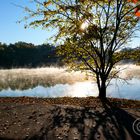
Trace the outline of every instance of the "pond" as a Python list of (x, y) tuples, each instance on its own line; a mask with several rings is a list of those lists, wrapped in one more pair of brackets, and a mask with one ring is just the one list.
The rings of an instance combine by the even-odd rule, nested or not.
[[(49, 97), (62, 97), (66, 96), (71, 97), (77, 97), (98, 96), (98, 92), (96, 84), (94, 81), (86, 81), (84, 82), (77, 82), (73, 84), (56, 84), (55, 86), (47, 87), (39, 86), (25, 90), (11, 90), (10, 88), (6, 90), (2, 90), (0, 93), (0, 96), (3, 97), (19, 97), (23, 96), (34, 97), (44, 97), (42, 98)], [(140, 100), (140, 79), (132, 78), (131, 80), (127, 80), (127, 83), (121, 80), (119, 80), (113, 79), (107, 89), (107, 96), (110, 97), (120, 98), (133, 99)]]
[[(93, 79), (85, 79), (85, 78), (84, 74), (78, 73), (69, 73), (64, 70), (66, 69), (54, 68), (41, 68), (37, 69), (23, 69), (11, 70), (5, 71), (7, 70), (1, 70), (1, 83), (2, 87), (0, 93), (0, 97), (19, 97), (23, 96), (34, 97), (43, 97), (41, 98), (50, 97), (65, 97), (63, 96), (72, 97), (77, 97), (98, 96), (98, 91), (96, 83)], [(110, 97), (120, 98), (133, 99), (140, 100), (140, 66), (137, 66), (133, 64), (129, 64), (125, 65), (124, 64), (120, 65), (117, 65), (116, 68), (120, 71), (119, 76), (121, 79), (125, 79), (126, 81), (123, 80), (113, 79), (109, 85), (107, 89), (107, 96)], [(23, 84), (28, 85), (26, 89), (22, 88), (18, 88), (22, 85), (24, 86), (25, 85)], [(13, 87), (12, 84), (15, 85), (15, 88), (7, 88), (9, 87)], [(49, 83), (46, 85), (50, 84), (47, 86), (41, 83)], [(10, 83), (8, 80), (10, 76)], [(32, 83), (32, 81), (36, 82), (37, 83)], [(21, 79), (19, 81), (19, 75)], [(33, 86), (31, 86), (35, 84), (37, 85)], [(34, 76), (35, 78), (32, 77)], [(39, 79), (34, 79), (37, 78)]]

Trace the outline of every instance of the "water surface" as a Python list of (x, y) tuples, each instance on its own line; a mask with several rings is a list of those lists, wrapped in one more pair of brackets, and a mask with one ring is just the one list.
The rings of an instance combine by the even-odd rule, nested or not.
[[(42, 98), (49, 97), (62, 97), (66, 96), (73, 97), (77, 97), (98, 96), (98, 91), (97, 86), (95, 81), (86, 81), (78, 82), (75, 80), (76, 81), (72, 84), (68, 84), (68, 82), (67, 82), (64, 84), (57, 84), (57, 83), (53, 86), (48, 87), (44, 87), (40, 85), (39, 85), (34, 88), (30, 88), (26, 90), (13, 90), (9, 88), (10, 89), (4, 89), (0, 91), (0, 97), (19, 97), (23, 96), (34, 97), (44, 97)], [(113, 79), (107, 89), (107, 96), (110, 97), (120, 98), (133, 99), (140, 100), (140, 66), (132, 65), (134, 64), (131, 64), (127, 65), (118, 65), (117, 68), (120, 72), (119, 76), (122, 78), (126, 79), (127, 82), (122, 81), (124, 80)], [(64, 70), (59, 74), (56, 75), (55, 73), (59, 71), (56, 68), (55, 70), (54, 76), (55, 78), (61, 74), (61, 77), (59, 77), (58, 82), (62, 80), (67, 78), (67, 81), (69, 76), (65, 74), (66, 75), (63, 74)], [(81, 77), (81, 75), (76, 75), (79, 77)], [(47, 76), (47, 78), (46, 81), (48, 78)]]
[[(93, 81), (87, 81), (83, 82), (77, 82), (74, 84), (58, 84), (54, 86), (48, 87), (38, 86), (32, 89), (24, 90), (11, 90), (10, 88), (7, 90), (3, 90), (0, 92), (0, 96), (3, 97), (19, 97), (23, 96), (34, 97), (44, 97), (42, 98), (49, 97), (62, 97), (66, 96), (71, 97), (77, 97), (98, 96), (98, 91), (96, 83)], [(114, 79), (112, 81), (107, 89), (107, 96), (110, 97), (120, 98), (133, 99), (140, 100), (140, 80), (135, 78), (132, 79), (127, 81), (127, 84), (126, 82)]]

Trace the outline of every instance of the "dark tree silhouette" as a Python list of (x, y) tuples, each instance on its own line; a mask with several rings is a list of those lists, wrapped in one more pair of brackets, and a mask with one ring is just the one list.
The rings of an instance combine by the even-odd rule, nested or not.
[[(70, 64), (71, 68), (82, 69), (89, 69), (93, 74), (96, 78), (99, 91), (99, 98), (106, 98), (106, 90), (107, 86), (112, 78), (115, 77), (117, 72), (112, 71), (115, 65), (120, 59), (116, 59), (116, 52), (122, 48), (134, 35), (135, 31), (139, 29), (139, 16), (140, 2), (131, 0), (83, 0), (49, 0), (42, 2), (38, 0), (33, 0), (38, 6), (35, 10), (31, 10), (31, 8), (25, 8), (27, 15), (25, 19), (31, 18), (34, 20), (28, 25), (36, 27), (41, 26), (45, 28), (55, 28), (59, 30), (54, 38), (56, 40), (63, 40), (63, 45), (60, 46), (59, 51), (60, 55), (64, 56), (67, 63)], [(40, 19), (38, 18), (36, 19), (39, 15)]]
[(56, 49), (53, 45), (47, 44), (38, 45), (34, 45), (30, 43), (21, 42), (17, 42), (17, 43), (8, 45), (0, 43), (0, 67), (3, 68), (26, 67), (33, 67), (48, 66), (58, 64), (58, 60), (61, 58), (56, 55)]

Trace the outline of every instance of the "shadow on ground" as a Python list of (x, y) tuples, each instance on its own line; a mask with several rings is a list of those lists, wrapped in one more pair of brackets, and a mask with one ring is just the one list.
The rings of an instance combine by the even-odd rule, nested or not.
[[(52, 118), (53, 122), (50, 128), (46, 132), (41, 139), (51, 139), (49, 140), (56, 139), (68, 140), (66, 139), (73, 140), (93, 140), (93, 139), (97, 140), (101, 140), (105, 139), (110, 140), (121, 140), (132, 139), (136, 140), (140, 139), (140, 136), (136, 134), (135, 133), (132, 127), (135, 120), (136, 120), (137, 116), (131, 114), (123, 109), (118, 108), (114, 106), (107, 100), (101, 100), (103, 107), (104, 108), (95, 108), (87, 107), (85, 108), (69, 106), (56, 106), (52, 112), (54, 114)], [(35, 139), (35, 137), (32, 138)]]
[[(140, 135), (137, 135), (134, 131), (132, 127), (135, 120), (140, 117), (140, 112), (136, 113), (136, 110), (132, 109), (124, 109), (118, 108), (114, 106), (106, 99), (107, 100), (101, 100), (103, 107), (101, 108), (84, 107), (60, 105), (54, 105), (50, 107), (49, 105), (47, 108), (47, 114), (45, 118), (43, 118), (49, 121), (44, 121), (44, 122), (41, 128), (37, 131), (36, 130), (36, 134), (29, 134), (28, 137), (24, 137), (24, 139), (37, 140), (106, 140), (138, 140), (140, 139)], [(1, 139), (6, 139), (1, 136), (0, 140)], [(30, 121), (32, 121), (32, 118), (30, 118)]]

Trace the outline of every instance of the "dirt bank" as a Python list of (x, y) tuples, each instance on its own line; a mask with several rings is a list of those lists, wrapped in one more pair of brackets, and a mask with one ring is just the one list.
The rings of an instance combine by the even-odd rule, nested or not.
[[(48, 99), (24, 98), (0, 98), (0, 139), (10, 139), (21, 140), (25, 139), (48, 140), (91, 140), (95, 139), (101, 140), (105, 139), (109, 140), (114, 139), (112, 140), (124, 139), (122, 140), (129, 139), (140, 139), (140, 135), (136, 134), (132, 127), (135, 120), (140, 117), (140, 101), (135, 101), (114, 99), (110, 99), (106, 101), (102, 101), (96, 98), (70, 98)], [(59, 104), (60, 100), (63, 103)]]

